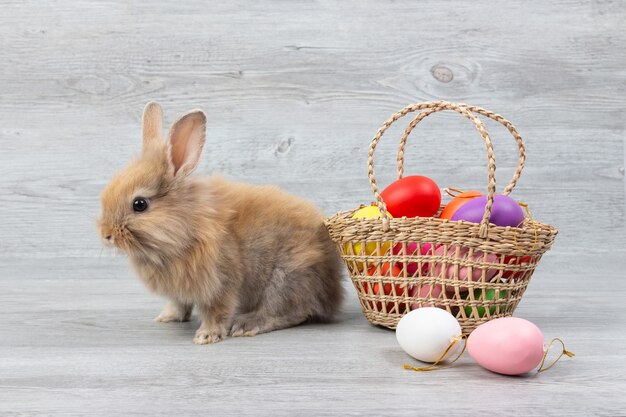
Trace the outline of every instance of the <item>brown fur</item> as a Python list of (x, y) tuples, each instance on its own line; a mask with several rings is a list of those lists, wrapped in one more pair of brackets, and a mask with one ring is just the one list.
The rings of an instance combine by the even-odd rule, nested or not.
[[(233, 336), (252, 335), (296, 325), (308, 320), (330, 321), (339, 310), (342, 300), (341, 269), (339, 256), (323, 224), (323, 215), (314, 205), (271, 186), (256, 186), (229, 181), (218, 177), (196, 178), (188, 176), (196, 166), (204, 143), (206, 118), (201, 111), (190, 112), (172, 125), (167, 141), (161, 138), (161, 110), (157, 103), (149, 103), (144, 110), (142, 155), (114, 178), (102, 193), (102, 214), (99, 225), (102, 238), (127, 253), (139, 276), (150, 289), (170, 300), (156, 320), (161, 322), (188, 321), (193, 306), (197, 306), (202, 322), (193, 341), (200, 344), (220, 341), (228, 334)], [(150, 204), (145, 212), (133, 212), (133, 199), (139, 196), (147, 198)]]

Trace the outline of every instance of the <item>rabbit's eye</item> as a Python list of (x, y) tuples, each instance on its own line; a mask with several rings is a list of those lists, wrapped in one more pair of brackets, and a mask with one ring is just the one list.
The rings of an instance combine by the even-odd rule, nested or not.
[(146, 198), (140, 197), (136, 197), (133, 202), (133, 210), (136, 212), (141, 212), (145, 211), (148, 207), (148, 202)]

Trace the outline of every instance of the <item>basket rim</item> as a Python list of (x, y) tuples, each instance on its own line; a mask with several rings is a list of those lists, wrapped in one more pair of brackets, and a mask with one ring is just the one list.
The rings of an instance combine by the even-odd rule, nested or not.
[(523, 227), (498, 226), (492, 223), (488, 223), (488, 234), (486, 238), (479, 237), (481, 224), (464, 221), (454, 221), (437, 217), (389, 218), (389, 229), (385, 232), (381, 218), (352, 218), (352, 214), (359, 208), (339, 212), (325, 220), (325, 224), (334, 242), (339, 244), (366, 241), (416, 242), (461, 245), (479, 250), (502, 254), (519, 253), (536, 255), (545, 253), (552, 245), (558, 233), (557, 227), (537, 221), (526, 219)]

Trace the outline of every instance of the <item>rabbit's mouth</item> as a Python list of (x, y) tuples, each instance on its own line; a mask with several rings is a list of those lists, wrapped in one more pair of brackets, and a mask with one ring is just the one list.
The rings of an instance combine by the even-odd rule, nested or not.
[(103, 246), (107, 248), (112, 248), (116, 247), (114, 243), (113, 238), (113, 237), (109, 235), (105, 237), (101, 238)]
[(109, 248), (116, 246), (115, 243), (117, 239), (116, 238), (113, 228), (103, 224), (102, 220), (98, 220), (98, 224), (102, 245)]
[[(110, 226), (100, 223), (100, 235), (103, 246), (109, 248), (115, 248), (127, 254), (131, 254), (133, 246), (136, 246), (136, 240), (133, 236), (132, 232), (126, 227), (118, 225)], [(135, 245), (132, 245), (134, 241)]]

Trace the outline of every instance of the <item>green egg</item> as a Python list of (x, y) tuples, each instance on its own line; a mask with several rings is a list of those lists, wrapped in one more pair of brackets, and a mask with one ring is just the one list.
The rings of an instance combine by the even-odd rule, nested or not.
[[(489, 290), (485, 290), (485, 300), (494, 300), (495, 298), (496, 290), (492, 289), (487, 289)], [(480, 289), (476, 289), (474, 292), (474, 299), (478, 301), (483, 300), (483, 291)], [(485, 316), (486, 312), (486, 308), (482, 306), (477, 306), (476, 308), (479, 317)], [(472, 306), (465, 306), (465, 312), (467, 316), (471, 316), (473, 311)], [(507, 298), (507, 291), (501, 290), (499, 294), (499, 299)], [(489, 312), (492, 316), (496, 311), (496, 306), (494, 305), (489, 307)], [(469, 300), (469, 294), (468, 297)]]

